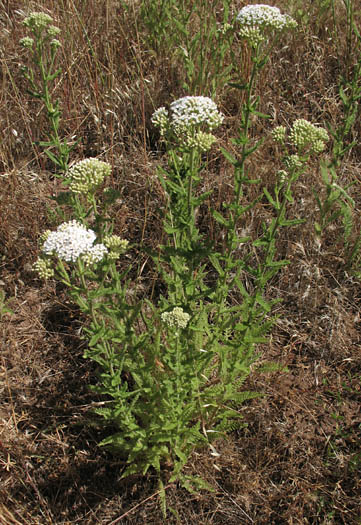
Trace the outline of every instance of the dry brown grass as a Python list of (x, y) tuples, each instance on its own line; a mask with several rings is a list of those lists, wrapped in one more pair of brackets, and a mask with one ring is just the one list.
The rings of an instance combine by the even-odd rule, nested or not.
[[(84, 341), (80, 340), (81, 315), (68, 301), (61, 286), (41, 283), (30, 270), (37, 253), (37, 238), (46, 227), (53, 227), (50, 196), (58, 191), (58, 184), (51, 176), (52, 167), (33, 142), (46, 138), (47, 124), (40, 107), (25, 94), (20, 68), (26, 56), (17, 44), (23, 33), (21, 22), (25, 11), (42, 10), (51, 13), (62, 30), (63, 51), (60, 62), (64, 72), (55, 88), (63, 108), (62, 136), (82, 139), (71, 160), (97, 155), (114, 165), (112, 184), (123, 194), (114, 211), (116, 229), (135, 244), (141, 241), (156, 247), (162, 237), (157, 211), (163, 204), (163, 195), (155, 176), (155, 168), (161, 157), (149, 119), (154, 109), (182, 95), (179, 69), (168, 57), (154, 57), (145, 46), (138, 13), (138, 2), (128, 2), (128, 13), (117, 0), (44, 0), (32, 1), (4, 0), (0, 2), (1, 89), (0, 94), (0, 248), (1, 286), (5, 291), (14, 315), (5, 314), (1, 322), (0, 403), (0, 523), (6, 525), (126, 524), (289, 524), (350, 525), (360, 523), (361, 348), (360, 281), (345, 271), (341, 224), (327, 230), (320, 246), (315, 241), (312, 225), (317, 211), (309, 186), (323, 192), (317, 167), (298, 183), (294, 215), (308, 218), (307, 224), (284, 233), (279, 240), (280, 253), (292, 261), (272, 282), (267, 294), (284, 299), (278, 307), (279, 320), (272, 331), (269, 345), (262, 346), (262, 359), (280, 361), (290, 371), (251, 378), (246, 387), (266, 393), (265, 398), (251, 401), (242, 409), (248, 428), (233, 433), (215, 446), (221, 455), (215, 459), (206, 452), (195, 453), (188, 467), (190, 473), (200, 473), (215, 489), (214, 493), (189, 494), (173, 484), (167, 487), (168, 503), (175, 512), (164, 521), (158, 504), (156, 479), (151, 475), (120, 480), (121, 462), (96, 446), (103, 432), (91, 418), (91, 408), (102, 401), (88, 391), (96, 379), (94, 366), (82, 358)], [(318, 1), (276, 0), (272, 3), (289, 11), (303, 8), (310, 22), (301, 24), (295, 35), (286, 38), (263, 73), (257, 89), (262, 96), (262, 110), (272, 115), (272, 120), (255, 125), (254, 134), (261, 137), (277, 124), (290, 124), (296, 117), (336, 125), (342, 117), (336, 79), (356, 57), (348, 57), (345, 39), (333, 39), (331, 12), (320, 10)], [(361, 189), (361, 160), (359, 143), (344, 161), (339, 174), (341, 183), (357, 182), (353, 187), (355, 231), (360, 229)], [(215, 154), (204, 185), (215, 190), (211, 202), (217, 206), (227, 199), (231, 175), (228, 165)], [(225, 89), (218, 97), (228, 120), (219, 138), (226, 147), (236, 128), (240, 106), (239, 93)], [(272, 187), (278, 152), (267, 140), (252, 162), (251, 171)], [(255, 235), (268, 211), (262, 202), (243, 227)], [(153, 270), (147, 259), (141, 261), (143, 282), (141, 292), (150, 295), (153, 289)], [(201, 218), (204, 230), (215, 236), (215, 226), (205, 210)], [(340, 36), (344, 27), (342, 1), (336, 2)], [(353, 129), (354, 138), (360, 135), (360, 118)], [(133, 252), (134, 263), (140, 254)], [(237, 2), (237, 9), (247, 2)]]

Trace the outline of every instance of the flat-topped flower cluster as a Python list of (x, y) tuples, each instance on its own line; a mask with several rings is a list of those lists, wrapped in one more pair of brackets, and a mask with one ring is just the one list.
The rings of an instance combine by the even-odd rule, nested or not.
[(186, 312), (180, 307), (176, 307), (171, 311), (162, 313), (161, 316), (162, 321), (169, 327), (182, 328), (182, 329), (186, 328), (190, 319), (190, 315)]
[(76, 220), (65, 223), (63, 223), (53, 232), (48, 232), (46, 239), (41, 250), (47, 255), (56, 255), (58, 258), (67, 262), (75, 262), (81, 256), (87, 254), (87, 256), (92, 255), (95, 262), (101, 260), (108, 249), (102, 244), (93, 245), (96, 239), (96, 235), (94, 231), (88, 229)]
[[(37, 40), (40, 39), (44, 42), (49, 41), (51, 47), (58, 47), (62, 44), (56, 39), (54, 37), (60, 34), (61, 30), (56, 26), (52, 25), (53, 19), (51, 16), (46, 13), (42, 12), (32, 12), (24, 19), (23, 24), (33, 33)], [(33, 47), (34, 41), (31, 37), (25, 37), (20, 40), (20, 44), (25, 48), (31, 49)]]
[(268, 38), (266, 32), (280, 32), (286, 29), (293, 29), (297, 26), (297, 22), (290, 16), (286, 14), (282, 14), (279, 8), (263, 4), (256, 4), (243, 7), (238, 14), (236, 19), (241, 26), (239, 31), (241, 36), (248, 40), (251, 46), (255, 47), (260, 43)]
[(170, 140), (175, 139), (178, 143), (187, 148), (196, 148), (202, 151), (208, 151), (216, 139), (213, 134), (209, 132), (220, 126), (223, 122), (224, 116), (218, 109), (214, 101), (208, 97), (200, 96), (185, 96), (171, 103), (168, 111), (164, 106), (153, 112), (152, 123), (158, 127), (162, 136), (167, 136)]
[[(329, 140), (329, 136), (325, 128), (316, 126), (305, 119), (296, 119), (290, 131), (288, 140), (291, 145), (295, 147), (300, 154), (308, 153), (311, 154), (320, 154), (325, 148), (326, 144)], [(286, 128), (283, 126), (277, 126), (272, 132), (272, 138), (277, 142), (284, 145), (286, 144)]]
[(70, 168), (67, 174), (69, 181), (69, 188), (73, 193), (82, 194), (90, 193), (96, 190), (104, 180), (106, 176), (109, 176), (111, 172), (111, 165), (94, 158), (89, 158), (78, 162)]

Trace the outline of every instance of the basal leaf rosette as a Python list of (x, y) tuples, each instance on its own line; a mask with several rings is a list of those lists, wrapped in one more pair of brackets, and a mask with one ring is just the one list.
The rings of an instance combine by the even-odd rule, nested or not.
[(208, 151), (216, 140), (216, 137), (211, 132), (222, 124), (224, 116), (218, 109), (214, 101), (208, 97), (200, 96), (187, 96), (170, 103), (169, 112), (164, 106), (155, 111), (152, 117), (152, 123), (159, 128), (161, 136), (171, 143), (175, 143), (186, 150), (196, 149), (201, 152)]
[(247, 40), (252, 47), (256, 47), (264, 41), (268, 40), (270, 36), (277, 34), (285, 30), (297, 28), (297, 22), (290, 16), (286, 14), (282, 14), (279, 8), (263, 4), (255, 4), (243, 7), (239, 12), (236, 19), (240, 26), (239, 32), (241, 36)]

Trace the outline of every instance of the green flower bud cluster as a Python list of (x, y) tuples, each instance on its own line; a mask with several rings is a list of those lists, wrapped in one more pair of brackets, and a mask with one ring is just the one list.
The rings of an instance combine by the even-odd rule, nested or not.
[(23, 24), (30, 29), (36, 32), (41, 31), (49, 26), (53, 20), (51, 16), (46, 13), (42, 12), (32, 12), (29, 16), (24, 19)]
[(169, 122), (168, 112), (165, 107), (159, 107), (153, 114), (151, 120), (153, 124), (154, 125), (159, 128), (161, 136), (165, 136), (164, 135), (167, 129)]
[(41, 243), (44, 244), (51, 232), (51, 230), (46, 230), (41, 234), (40, 239)]
[(109, 251), (108, 254), (108, 258), (114, 260), (118, 259), (120, 255), (125, 253), (129, 245), (129, 241), (125, 239), (121, 239), (118, 235), (107, 235), (104, 239), (104, 244)]
[(32, 38), (28, 37), (21, 38), (19, 42), (21, 46), (25, 48), (30, 49), (33, 47), (34, 41)]
[(264, 34), (260, 29), (256, 27), (251, 27), (245, 26), (240, 28), (239, 33), (241, 37), (248, 41), (249, 45), (254, 48), (256, 48), (260, 43), (266, 39)]
[(277, 172), (277, 176), (278, 178), (280, 183), (282, 184), (286, 182), (288, 178), (288, 173), (284, 170), (280, 170)]
[[(42, 12), (32, 12), (29, 16), (24, 19), (23, 24), (30, 29), (31, 33), (32, 32), (38, 41), (38, 38), (42, 43), (50, 41), (50, 46), (54, 52), (61, 44), (55, 37), (60, 34), (61, 30), (57, 27), (51, 24), (53, 20), (51, 16), (46, 13)], [(25, 37), (20, 40), (20, 44), (24, 47), (30, 49), (33, 47), (34, 40), (29, 37)]]
[(286, 135), (286, 127), (284, 126), (276, 126), (271, 133), (272, 137), (275, 142), (280, 142), (278, 143), (284, 144)]
[(194, 136), (190, 135), (184, 139), (187, 147), (197, 149), (201, 152), (205, 152), (209, 150), (217, 139), (213, 134), (202, 132), (204, 131), (199, 131)]
[(232, 25), (228, 23), (224, 23), (217, 31), (218, 33), (222, 35), (226, 35), (228, 31), (232, 30), (233, 28), (233, 26)]
[(50, 42), (50, 46), (54, 49), (58, 49), (57, 48), (61, 47), (61, 45), (60, 41), (56, 39), (52, 39)]
[(294, 155), (289, 155), (285, 157), (284, 162), (285, 166), (290, 170), (294, 170), (298, 169), (302, 167), (303, 163), (301, 159), (297, 154), (292, 154)]
[(69, 188), (73, 193), (82, 194), (87, 194), (93, 192), (103, 181), (106, 176), (110, 175), (111, 171), (111, 167), (108, 163), (100, 161), (94, 158), (88, 158), (90, 159), (85, 159), (77, 163), (70, 168), (68, 172)]
[(165, 312), (161, 314), (161, 318), (164, 323), (169, 327), (173, 327), (185, 329), (190, 319), (190, 315), (183, 311), (182, 307), (176, 307), (170, 312)]
[(60, 28), (52, 25), (48, 27), (47, 32), (48, 35), (53, 37), (57, 36), (61, 32)]
[(290, 133), (290, 141), (299, 151), (303, 151), (307, 149), (312, 153), (319, 153), (323, 151), (329, 138), (327, 131), (323, 128), (317, 127), (305, 119), (297, 119), (294, 123)]
[(33, 268), (34, 271), (38, 273), (39, 277), (46, 280), (54, 276), (54, 269), (52, 268), (52, 264), (51, 260), (42, 258), (38, 258), (38, 260), (34, 263)]

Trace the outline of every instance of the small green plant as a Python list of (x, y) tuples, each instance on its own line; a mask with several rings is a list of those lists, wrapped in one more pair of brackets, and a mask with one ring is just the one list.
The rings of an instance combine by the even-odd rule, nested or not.
[(32, 36), (27, 36), (21, 39), (20, 43), (28, 52), (30, 60), (30, 66), (23, 66), (23, 73), (29, 84), (28, 93), (33, 97), (43, 102), (46, 113), (50, 126), (49, 136), (47, 141), (40, 141), (36, 144), (46, 148), (45, 153), (55, 165), (57, 170), (62, 174), (67, 171), (68, 166), (69, 154), (75, 145), (70, 146), (65, 139), (60, 139), (59, 134), (59, 128), (61, 113), (59, 100), (53, 100), (54, 81), (61, 75), (61, 70), (56, 68), (56, 61), (58, 49), (61, 45), (60, 41), (56, 38), (61, 33), (60, 29), (52, 24), (53, 20), (51, 16), (46, 13), (40, 12), (32, 12), (23, 22)]
[(4, 315), (7, 314), (13, 314), (13, 312), (6, 304), (5, 294), (4, 290), (0, 289), (0, 321), (1, 321)]

